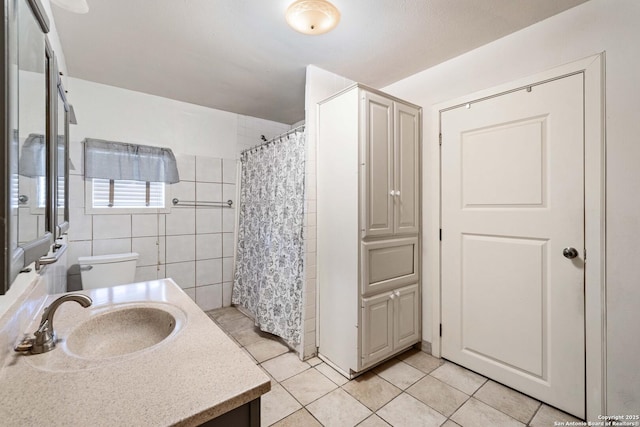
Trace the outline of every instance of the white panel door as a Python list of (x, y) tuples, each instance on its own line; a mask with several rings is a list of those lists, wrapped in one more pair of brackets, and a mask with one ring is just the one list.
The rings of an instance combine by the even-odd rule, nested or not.
[[(442, 205), (442, 356), (582, 418), (585, 414), (584, 244), (583, 125), (583, 74), (578, 74), (515, 92), (444, 112), (441, 117)], [(563, 248), (576, 248), (577, 256), (571, 259), (563, 255)]]

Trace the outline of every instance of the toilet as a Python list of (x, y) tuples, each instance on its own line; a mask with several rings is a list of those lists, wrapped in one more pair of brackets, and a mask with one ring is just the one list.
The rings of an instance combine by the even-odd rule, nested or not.
[(117, 285), (133, 283), (139, 254), (133, 252), (131, 253), (125, 253), (83, 257), (78, 257), (78, 262), (80, 266), (82, 285), (83, 289), (92, 289), (116, 286)]

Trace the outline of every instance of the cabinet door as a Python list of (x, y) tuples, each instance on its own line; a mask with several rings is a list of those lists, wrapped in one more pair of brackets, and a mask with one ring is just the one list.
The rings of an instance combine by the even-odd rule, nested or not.
[(394, 211), (394, 234), (417, 234), (419, 230), (419, 180), (420, 150), (419, 144), (420, 138), (420, 114), (418, 109), (413, 107), (396, 102), (394, 106), (395, 128), (395, 144), (394, 151), (395, 163), (394, 172), (395, 176), (394, 183), (395, 196)]
[(395, 294), (388, 292), (377, 296), (369, 298), (363, 298), (362, 303), (362, 321), (361, 325), (362, 329), (362, 346), (361, 350), (362, 364), (363, 368), (387, 357), (393, 351), (393, 305), (395, 298)]
[(420, 326), (419, 303), (420, 302), (418, 285), (414, 284), (397, 290), (393, 292), (395, 296), (394, 301), (395, 305), (394, 310), (394, 350), (414, 344), (420, 339)]
[(362, 161), (364, 165), (361, 180), (363, 201), (362, 205), (363, 237), (370, 236), (391, 235), (393, 231), (394, 196), (392, 195), (394, 175), (393, 166), (393, 101), (379, 95), (363, 92), (363, 98), (362, 137)]

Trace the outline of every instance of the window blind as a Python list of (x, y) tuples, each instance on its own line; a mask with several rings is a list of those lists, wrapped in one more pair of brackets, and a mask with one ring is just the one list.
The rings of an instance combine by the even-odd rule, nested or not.
[[(38, 203), (37, 208), (46, 208), (46, 182), (45, 177), (37, 177), (37, 191), (36, 189)], [(65, 191), (64, 179), (58, 179), (57, 182), (58, 207), (64, 207), (64, 189)]]
[(165, 185), (161, 182), (149, 182), (149, 204), (146, 203), (146, 194), (147, 182), (131, 180), (114, 180), (113, 207), (109, 204), (110, 183), (109, 179), (94, 178), (93, 181), (92, 199), (94, 208), (164, 208), (165, 198)]

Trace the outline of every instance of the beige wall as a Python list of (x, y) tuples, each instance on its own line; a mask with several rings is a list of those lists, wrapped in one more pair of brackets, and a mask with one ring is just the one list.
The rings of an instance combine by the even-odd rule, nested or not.
[[(428, 232), (440, 214), (430, 209), (439, 196), (435, 175), (430, 173), (438, 162), (438, 145), (431, 139), (435, 104), (531, 75), (601, 52), (606, 52), (606, 120), (607, 262), (607, 385), (609, 414), (635, 414), (640, 406), (640, 343), (640, 264), (637, 260), (637, 242), (640, 238), (640, 200), (637, 196), (637, 187), (640, 182), (640, 146), (636, 137), (640, 132), (640, 106), (637, 101), (640, 97), (640, 85), (637, 81), (640, 71), (640, 59), (637, 44), (640, 39), (640, 2), (633, 0), (593, 0), (492, 43), (388, 86), (383, 90), (424, 107), (423, 194), (424, 248), (432, 247), (436, 236)], [(424, 276), (423, 323), (424, 340), (431, 341), (432, 292), (437, 285)], [(434, 267), (434, 256), (426, 249), (422, 260), (425, 271)]]

